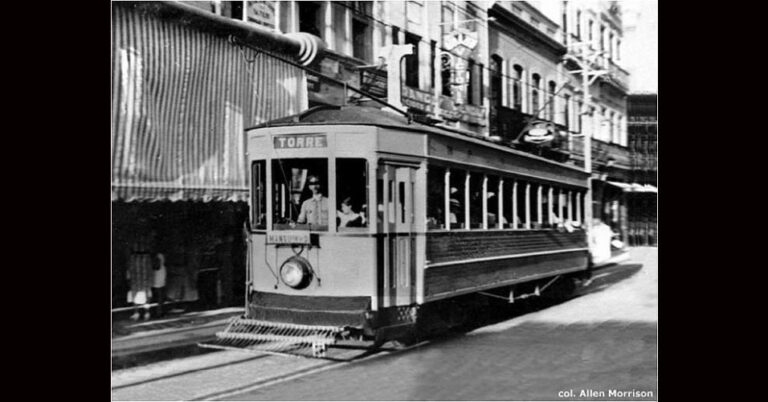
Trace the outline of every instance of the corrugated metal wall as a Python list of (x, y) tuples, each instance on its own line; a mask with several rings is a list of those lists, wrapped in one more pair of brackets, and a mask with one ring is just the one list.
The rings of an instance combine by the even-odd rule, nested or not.
[(112, 187), (113, 199), (227, 200), (232, 201), (244, 200), (247, 195), (244, 128), (301, 111), (306, 108), (306, 81), (302, 70), (261, 53), (235, 46), (224, 37), (188, 26), (179, 21), (162, 19), (150, 13), (136, 11), (130, 6), (114, 2), (113, 6), (112, 71)]

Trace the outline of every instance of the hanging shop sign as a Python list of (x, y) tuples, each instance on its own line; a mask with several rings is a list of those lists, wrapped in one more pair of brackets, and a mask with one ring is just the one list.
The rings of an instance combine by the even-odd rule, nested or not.
[(246, 1), (246, 12), (247, 20), (271, 29), (275, 29), (275, 1)]
[(528, 124), (528, 125), (523, 131), (523, 141), (534, 144), (542, 144), (550, 142), (554, 139), (557, 132), (557, 130), (554, 124), (550, 122), (538, 120), (534, 120)]
[(472, 53), (479, 42), (477, 33), (468, 30), (464, 28), (460, 28), (442, 37), (446, 48), (450, 54), (455, 56), (448, 59), (443, 58), (443, 68), (446, 68), (445, 63), (450, 61), (451, 79), (451, 84), (455, 104), (464, 104), (468, 87), (470, 73), (469, 68), (468, 58)]

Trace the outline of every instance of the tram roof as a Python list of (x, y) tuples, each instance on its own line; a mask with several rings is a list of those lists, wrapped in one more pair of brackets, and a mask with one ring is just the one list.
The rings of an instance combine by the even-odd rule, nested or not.
[(414, 131), (441, 132), (442, 128), (425, 125), (412, 120), (409, 122), (406, 117), (398, 113), (385, 111), (376, 107), (352, 105), (346, 106), (334, 106), (329, 105), (315, 107), (301, 113), (276, 119), (251, 128), (273, 127), (303, 125), (368, 125)]
[(486, 137), (469, 131), (454, 128), (426, 125), (410, 119), (396, 112), (386, 111), (376, 107), (353, 105), (342, 106), (324, 105), (311, 108), (303, 112), (269, 121), (247, 129), (248, 130), (271, 127), (281, 127), (303, 125), (366, 125), (412, 131), (431, 133), (464, 140), (497, 149), (524, 157), (539, 160), (573, 170), (584, 171), (578, 167), (558, 162), (512, 148), (506, 145), (493, 142)]

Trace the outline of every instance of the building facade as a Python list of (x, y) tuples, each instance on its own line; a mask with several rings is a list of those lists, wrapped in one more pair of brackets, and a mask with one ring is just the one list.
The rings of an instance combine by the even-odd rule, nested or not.
[(648, 93), (633, 93), (628, 96), (628, 109), (629, 121), (628, 125), (630, 158), (632, 169), (632, 191), (628, 200), (629, 208), (629, 241), (631, 245), (657, 245), (658, 237), (657, 204), (658, 145), (657, 95)]

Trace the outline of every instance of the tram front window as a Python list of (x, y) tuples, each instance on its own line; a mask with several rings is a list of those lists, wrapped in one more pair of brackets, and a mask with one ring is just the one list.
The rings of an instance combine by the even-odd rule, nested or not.
[(330, 203), (327, 192), (328, 184), (327, 174), (328, 170), (327, 160), (319, 158), (311, 159), (290, 159), (274, 160), (272, 166), (273, 206), (273, 230), (289, 230), (300, 229), (316, 231), (328, 231), (329, 217), (333, 216), (333, 207)]
[(336, 161), (336, 202), (337, 204), (335, 212), (337, 228), (339, 232), (350, 231), (364, 231), (368, 224), (368, 173), (367, 161), (364, 159), (338, 158)]

